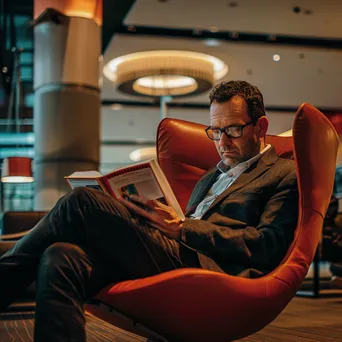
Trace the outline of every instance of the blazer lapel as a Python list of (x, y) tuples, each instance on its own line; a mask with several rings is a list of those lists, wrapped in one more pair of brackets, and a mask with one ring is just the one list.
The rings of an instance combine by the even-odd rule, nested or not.
[(227, 189), (220, 194), (208, 209), (206, 212), (210, 210), (221, 201), (235, 191), (243, 187), (262, 174), (269, 169), (270, 165), (274, 164), (278, 158), (273, 145), (270, 150), (261, 158), (254, 164), (238, 177), (232, 185)]
[(198, 183), (194, 189), (186, 209), (186, 213), (185, 214), (186, 216), (190, 214), (197, 206), (202, 200), (209, 190), (215, 181), (220, 172), (216, 167), (212, 169), (211, 169), (203, 179)]

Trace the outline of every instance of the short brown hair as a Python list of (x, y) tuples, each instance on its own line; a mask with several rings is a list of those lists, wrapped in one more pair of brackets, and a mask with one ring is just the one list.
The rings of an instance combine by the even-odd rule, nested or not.
[(210, 100), (210, 106), (213, 102), (222, 103), (228, 101), (235, 96), (240, 96), (244, 98), (247, 104), (248, 108), (248, 113), (254, 124), (261, 117), (266, 115), (264, 107), (263, 97), (260, 91), (257, 87), (252, 85), (245, 81), (230, 81), (228, 82), (222, 82), (216, 85), (212, 90), (209, 96)]

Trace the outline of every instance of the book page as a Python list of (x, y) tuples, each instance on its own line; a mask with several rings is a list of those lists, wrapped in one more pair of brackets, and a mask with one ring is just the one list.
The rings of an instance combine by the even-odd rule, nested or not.
[(165, 175), (159, 165), (155, 159), (152, 159), (150, 163), (152, 169), (157, 179), (158, 179), (159, 185), (164, 194), (166, 194), (167, 198), (168, 205), (174, 208), (179, 218), (184, 221), (185, 217), (183, 212), (169, 184)]
[(148, 199), (153, 200), (158, 200), (166, 204), (166, 201), (162, 192), (158, 184), (150, 167), (140, 169), (123, 174), (121, 174), (107, 179), (114, 192), (119, 199), (120, 197), (127, 198), (130, 194), (134, 194), (143, 196)]
[(96, 179), (85, 179), (79, 178), (81, 179), (68, 178), (67, 180), (72, 190), (73, 189), (77, 187), (85, 187), (92, 188), (98, 190), (103, 191), (100, 185)]
[(102, 174), (100, 172), (96, 171), (80, 171), (72, 173), (69, 177), (80, 177), (85, 178), (83, 177), (92, 178), (97, 178), (102, 176)]

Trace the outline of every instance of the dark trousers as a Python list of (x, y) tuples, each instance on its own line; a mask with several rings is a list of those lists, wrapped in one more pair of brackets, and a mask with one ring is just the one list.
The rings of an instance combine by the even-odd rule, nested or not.
[(157, 230), (148, 226), (140, 219), (135, 218), (120, 202), (96, 190), (85, 188), (77, 188), (59, 200), (53, 209), (24, 237), (20, 240), (5, 254), (0, 259), (0, 311), (4, 309), (31, 283), (36, 279), (36, 315), (34, 336), (36, 342), (73, 341), (85, 341), (85, 321), (82, 304), (97, 293), (104, 287), (113, 282), (151, 276), (163, 272), (184, 267), (201, 267), (195, 252), (164, 236)]

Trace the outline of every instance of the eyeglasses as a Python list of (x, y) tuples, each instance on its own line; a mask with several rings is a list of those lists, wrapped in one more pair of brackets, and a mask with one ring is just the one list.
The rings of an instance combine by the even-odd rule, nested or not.
[(213, 140), (217, 141), (221, 139), (222, 133), (225, 133), (227, 137), (233, 139), (241, 137), (243, 134), (243, 128), (253, 123), (253, 120), (244, 125), (228, 126), (227, 126), (221, 129), (219, 128), (212, 128), (210, 125), (209, 127), (205, 129), (207, 136), (212, 140)]

